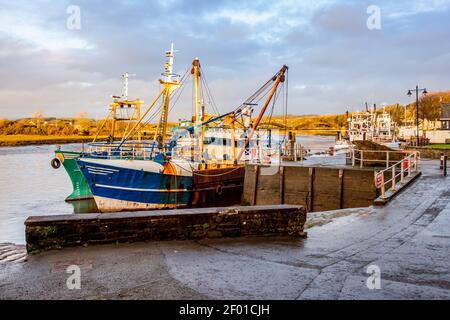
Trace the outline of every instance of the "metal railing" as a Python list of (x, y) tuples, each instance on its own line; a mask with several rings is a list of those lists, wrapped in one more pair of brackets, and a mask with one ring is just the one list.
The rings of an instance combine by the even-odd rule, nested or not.
[(116, 142), (97, 142), (88, 144), (87, 150), (90, 157), (100, 158), (105, 159), (114, 159), (147, 160), (154, 158), (155, 154), (159, 151), (155, 143), (151, 142), (128, 142), (124, 143)]
[(410, 150), (395, 151), (381, 150), (361, 150), (353, 149), (347, 154), (347, 159), (350, 159), (352, 166), (356, 166), (358, 161), (361, 168), (366, 164), (377, 164), (382, 163), (385, 165), (385, 169), (374, 171), (374, 179), (376, 188), (381, 190), (381, 197), (386, 199), (386, 191), (396, 191), (398, 186), (405, 184), (405, 178), (410, 177), (412, 173), (417, 172), (419, 167), (420, 154), (418, 151)]
[(288, 161), (292, 161), (296, 162), (299, 161), (303, 162), (303, 161), (307, 154), (307, 150), (299, 143), (287, 141), (283, 143), (282, 143), (280, 147), (278, 148), (281, 148), (281, 153), (283, 160)]
[[(375, 171), (374, 175), (376, 187), (381, 190), (381, 197), (386, 199), (386, 191), (397, 191), (397, 185), (399, 182), (401, 187), (405, 182), (405, 177), (411, 177), (411, 172), (418, 172), (418, 163), (419, 157), (418, 152), (413, 152), (407, 156), (403, 159), (397, 162), (391, 166), (383, 170), (379, 171)], [(390, 175), (390, 179), (386, 179), (385, 175), (387, 175), (388, 171)]]
[(387, 168), (393, 163), (396, 163), (406, 157), (412, 154), (419, 154), (419, 152), (414, 150), (364, 150), (352, 148), (347, 152), (346, 158), (349, 165), (351, 163), (352, 166), (358, 166), (362, 168), (368, 165), (372, 165), (381, 164)]
[[(124, 143), (116, 142), (98, 142), (88, 144), (85, 156), (104, 159), (150, 160), (154, 159), (157, 154), (161, 152), (156, 143), (150, 142), (128, 142)], [(168, 144), (166, 146), (166, 155), (175, 158), (196, 162), (209, 162), (217, 164), (226, 163), (233, 161), (233, 147), (228, 145), (220, 146), (204, 146), (203, 158), (200, 151), (194, 144), (190, 145), (177, 145), (173, 146)], [(275, 143), (270, 147), (266, 146), (262, 144), (249, 147), (242, 158), (243, 162), (260, 163), (267, 163), (278, 162), (284, 151), (279, 144)]]

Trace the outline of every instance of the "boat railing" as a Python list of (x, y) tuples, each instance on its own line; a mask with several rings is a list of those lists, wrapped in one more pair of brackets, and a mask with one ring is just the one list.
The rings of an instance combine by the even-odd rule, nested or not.
[[(101, 142), (91, 143), (87, 145), (87, 156), (96, 158), (107, 159), (149, 160), (152, 160), (160, 151), (156, 144), (152, 141), (148, 142)], [(241, 159), (243, 162), (260, 163), (271, 163), (285, 161), (302, 161), (306, 155), (307, 151), (300, 143), (287, 143), (275, 142), (269, 145), (264, 143), (259, 144), (255, 144), (248, 148)], [(234, 148), (230, 145), (216, 146), (211, 149), (206, 148), (201, 156), (195, 145), (166, 145), (166, 155), (175, 158), (184, 159), (189, 161), (200, 162), (226, 163), (235, 159), (241, 148)]]
[(88, 144), (88, 153), (90, 157), (93, 157), (105, 159), (119, 159), (148, 160), (154, 157), (158, 150), (156, 143), (152, 142), (135, 142), (129, 141), (131, 142), (120, 143), (122, 142), (104, 142), (92, 143)]
[[(234, 148), (230, 145), (217, 146), (217, 145), (204, 147), (203, 153), (199, 150), (199, 146), (193, 145), (179, 145), (170, 149), (170, 151), (172, 158), (181, 158), (189, 161), (206, 163), (223, 164), (234, 161), (242, 148), (238, 147)], [(240, 161), (254, 163), (272, 163), (278, 161), (282, 154), (279, 144), (274, 143), (273, 145), (269, 146), (264, 144), (251, 146), (244, 152)]]

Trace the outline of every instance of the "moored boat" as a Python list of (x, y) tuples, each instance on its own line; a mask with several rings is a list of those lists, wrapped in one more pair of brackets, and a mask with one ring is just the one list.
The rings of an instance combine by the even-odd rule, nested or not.
[(80, 170), (76, 161), (77, 158), (83, 155), (83, 152), (71, 151), (67, 151), (61, 150), (59, 146), (55, 152), (56, 158), (52, 160), (51, 164), (53, 168), (57, 169), (62, 164), (71, 181), (73, 190), (71, 194), (66, 198), (66, 201), (80, 200), (92, 198), (93, 196), (91, 192), (88, 184), (81, 171)]
[[(111, 145), (102, 158), (92, 154), (84, 155), (76, 160), (90, 187), (99, 210), (103, 212), (149, 209), (161, 209), (186, 207), (198, 202), (203, 196), (199, 193), (214, 191), (218, 194), (222, 193), (223, 189), (243, 187), (235, 173), (243, 175), (242, 166), (247, 161), (259, 161), (261, 154), (273, 156), (277, 153), (275, 145), (265, 144), (261, 138), (257, 128), (280, 83), (283, 83), (287, 67), (285, 66), (260, 89), (238, 108), (231, 112), (221, 115), (207, 115), (204, 110), (203, 98), (199, 88), (202, 83), (200, 63), (197, 58), (193, 60), (191, 72), (194, 82), (194, 94), (195, 114), (192, 119), (192, 124), (184, 127), (184, 134), (173, 132), (171, 142), (167, 138), (167, 118), (169, 110), (174, 106), (170, 104), (172, 93), (185, 83), (185, 78), (173, 74), (173, 44), (171, 50), (166, 53), (167, 58), (164, 75), (160, 82), (163, 86), (162, 90), (132, 130), (137, 128), (157, 102), (161, 102), (156, 134), (153, 140), (146, 146), (142, 143), (129, 143), (126, 136), (118, 145)], [(261, 98), (262, 93), (268, 95), (263, 107), (256, 120), (252, 122), (247, 121), (257, 98)], [(201, 181), (201, 187), (197, 188), (194, 182), (198, 176), (207, 177)], [(248, 123), (238, 128), (236, 126), (244, 123)], [(124, 149), (127, 156), (123, 158)]]
[(87, 178), (98, 208), (103, 212), (130, 210), (177, 208), (189, 205), (193, 183), (192, 172), (189, 167), (184, 166), (182, 170), (177, 169), (184, 163), (150, 161), (146, 160), (112, 159), (81, 158), (77, 161), (80, 169)]
[[(125, 73), (122, 77), (124, 78), (124, 92), (122, 97), (117, 96), (113, 96), (113, 101), (110, 105), (110, 111), (92, 142), (95, 142), (105, 126), (109, 121), (111, 126), (106, 144), (113, 141), (117, 138), (117, 128), (118, 123), (123, 122), (132, 123), (136, 121), (140, 118), (140, 110), (143, 103), (140, 99), (128, 100), (128, 82), (129, 74)], [(89, 186), (75, 159), (89, 154), (89, 152), (81, 151), (71, 151), (63, 150), (59, 146), (55, 152), (55, 158), (50, 162), (53, 168), (58, 169), (62, 164), (71, 181), (73, 190), (71, 194), (66, 199), (66, 201), (74, 201), (92, 198), (93, 196)], [(139, 130), (135, 136), (138, 141), (142, 138)]]
[(396, 137), (396, 125), (389, 114), (384, 111), (381, 113), (376, 113), (376, 110), (367, 110), (364, 112), (357, 112), (351, 115), (351, 116), (348, 120), (348, 129), (344, 139), (339, 138), (334, 145), (334, 150), (344, 150), (352, 148), (354, 141), (370, 141), (395, 149), (400, 149), (400, 143)]

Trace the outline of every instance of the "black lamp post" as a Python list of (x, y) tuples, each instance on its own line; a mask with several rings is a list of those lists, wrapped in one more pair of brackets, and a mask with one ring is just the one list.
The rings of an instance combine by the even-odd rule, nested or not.
[(408, 91), (407, 95), (410, 96), (412, 95), (412, 91), (415, 91), (416, 95), (416, 132), (417, 146), (419, 146), (419, 91), (420, 91), (425, 95), (428, 93), (426, 89), (427, 88), (420, 89), (417, 85), (415, 89), (408, 90)]

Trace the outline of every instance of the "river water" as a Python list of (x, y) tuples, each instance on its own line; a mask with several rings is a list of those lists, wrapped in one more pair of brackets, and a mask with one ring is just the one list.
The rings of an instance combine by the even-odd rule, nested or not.
[[(71, 214), (76, 213), (95, 212), (95, 205), (89, 201), (67, 203), (63, 200), (72, 192), (70, 179), (62, 166), (56, 170), (50, 166), (50, 161), (54, 156), (55, 145), (40, 145), (38, 146), (10, 147), (0, 147), (0, 243), (9, 242), (21, 244), (25, 243), (24, 222), (28, 216)], [(313, 152), (325, 151), (334, 144), (335, 138), (331, 136), (297, 136), (297, 141)], [(66, 150), (81, 150), (81, 144), (67, 144), (62, 148)]]

